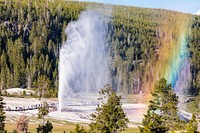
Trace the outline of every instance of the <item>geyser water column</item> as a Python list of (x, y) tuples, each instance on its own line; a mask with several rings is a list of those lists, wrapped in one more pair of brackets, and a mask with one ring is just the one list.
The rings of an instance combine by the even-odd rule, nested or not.
[(107, 56), (106, 43), (107, 25), (105, 21), (104, 17), (101, 13), (92, 11), (83, 11), (80, 15), (77, 21), (69, 23), (66, 29), (67, 41), (63, 45), (60, 51), (59, 66), (59, 90), (58, 94), (59, 102), (59, 111), (65, 106), (65, 102), (67, 98), (75, 97), (80, 93), (88, 93), (97, 92), (105, 85), (109, 83), (109, 73)]

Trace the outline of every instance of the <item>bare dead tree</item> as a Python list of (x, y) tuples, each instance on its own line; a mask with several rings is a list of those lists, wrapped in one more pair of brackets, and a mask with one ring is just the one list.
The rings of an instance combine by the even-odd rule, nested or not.
[(27, 133), (28, 131), (28, 126), (29, 120), (27, 116), (25, 115), (21, 115), (17, 121), (17, 131), (20, 132)]

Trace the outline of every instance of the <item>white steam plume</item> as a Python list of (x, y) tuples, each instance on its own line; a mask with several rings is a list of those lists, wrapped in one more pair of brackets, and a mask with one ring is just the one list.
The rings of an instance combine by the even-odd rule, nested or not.
[(105, 85), (109, 83), (109, 76), (108, 61), (106, 58), (107, 55), (106, 50), (106, 45), (107, 25), (104, 20), (104, 16), (100, 13), (92, 11), (85, 11), (80, 14), (80, 16), (76, 22), (72, 22), (68, 25), (66, 29), (67, 39), (66, 43), (63, 45), (60, 51), (59, 68), (59, 90), (58, 94), (59, 100), (59, 110), (61, 110), (64, 106), (66, 98), (73, 97), (78, 93), (88, 93), (97, 92)]

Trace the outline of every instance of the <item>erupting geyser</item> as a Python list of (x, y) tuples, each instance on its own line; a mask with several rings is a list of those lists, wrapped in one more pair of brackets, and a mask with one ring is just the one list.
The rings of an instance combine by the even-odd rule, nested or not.
[(107, 41), (106, 40), (107, 29), (107, 25), (104, 20), (104, 16), (100, 13), (91, 11), (85, 11), (80, 14), (80, 16), (76, 22), (72, 22), (68, 25), (66, 29), (67, 39), (66, 43), (64, 43), (60, 51), (59, 70), (59, 91), (58, 95), (59, 99), (59, 111), (64, 107), (66, 99), (67, 98), (73, 97), (77, 95), (77, 93), (88, 93), (97, 92), (105, 85), (109, 82), (109, 74), (107, 54), (106, 45)]

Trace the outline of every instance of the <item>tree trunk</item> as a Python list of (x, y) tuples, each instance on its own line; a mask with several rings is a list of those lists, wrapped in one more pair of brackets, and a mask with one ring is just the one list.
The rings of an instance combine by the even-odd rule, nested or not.
[(44, 115), (43, 118), (43, 133), (45, 132), (44, 129), (45, 120), (44, 119)]
[(44, 121), (44, 115), (43, 118), (43, 125), (44, 127), (44, 123), (45, 119)]

